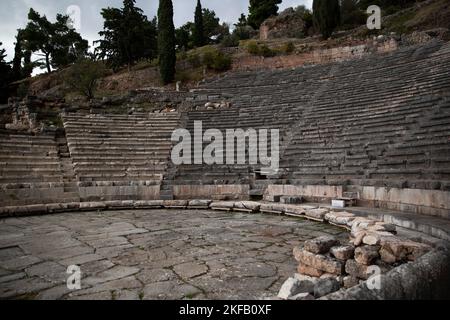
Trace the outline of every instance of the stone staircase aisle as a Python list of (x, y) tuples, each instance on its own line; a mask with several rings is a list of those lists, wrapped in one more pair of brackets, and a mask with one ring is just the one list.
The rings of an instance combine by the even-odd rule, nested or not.
[(60, 159), (60, 167), (63, 179), (64, 189), (64, 202), (80, 202), (80, 198), (79, 191), (77, 183), (77, 178), (74, 170), (74, 166), (70, 154), (64, 129), (57, 131), (56, 135), (56, 139), (59, 161)]

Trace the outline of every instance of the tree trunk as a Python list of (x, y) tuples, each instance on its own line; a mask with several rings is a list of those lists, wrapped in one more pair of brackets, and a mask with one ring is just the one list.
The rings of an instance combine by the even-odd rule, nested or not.
[(49, 54), (46, 54), (45, 56), (46, 62), (47, 72), (50, 73), (51, 73), (51, 68), (50, 63)]

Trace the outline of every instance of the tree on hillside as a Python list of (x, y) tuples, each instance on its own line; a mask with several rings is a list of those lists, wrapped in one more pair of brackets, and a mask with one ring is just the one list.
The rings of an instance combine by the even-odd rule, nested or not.
[(10, 83), (11, 79), (11, 66), (5, 61), (6, 55), (6, 50), (1, 48), (2, 44), (0, 41), (0, 103), (6, 103), (8, 98), (8, 84)]
[(123, 4), (123, 8), (103, 8), (101, 14), (104, 19), (104, 29), (98, 34), (104, 38), (95, 42), (100, 44), (96, 49), (96, 53), (100, 59), (106, 59), (112, 67), (117, 68), (123, 65), (131, 66), (141, 59), (154, 59), (157, 55), (157, 22), (156, 18), (151, 21), (144, 15), (142, 9), (135, 6), (135, 0), (124, 0)]
[(239, 19), (238, 18), (238, 22), (235, 24), (233, 25), (237, 28), (240, 27), (244, 27), (248, 25), (248, 23), (246, 15), (242, 13)]
[(321, 33), (324, 39), (328, 39), (332, 34), (335, 29), (340, 23), (340, 9), (339, 0), (313, 0), (313, 13), (314, 23), (316, 27)]
[(43, 64), (49, 73), (54, 68), (56, 69), (74, 62), (80, 57), (84, 56), (87, 52), (88, 46), (88, 42), (82, 39), (81, 35), (76, 32), (74, 28), (70, 26), (70, 16), (58, 14), (54, 23), (50, 22), (46, 17), (41, 15), (31, 8), (28, 15), (29, 22), (23, 32), (23, 41), (26, 41), (27, 49), (38, 55), (42, 56)]
[(358, 6), (359, 0), (341, 0), (340, 4), (341, 8), (341, 26), (345, 28), (352, 28), (366, 23), (367, 19), (367, 16), (364, 11), (360, 10)]
[(205, 34), (203, 18), (203, 11), (202, 6), (200, 0), (198, 0), (195, 12), (194, 22), (193, 37), (194, 46), (199, 47), (203, 46), (205, 43)]
[(81, 58), (67, 70), (63, 74), (63, 78), (66, 85), (70, 88), (82, 94), (89, 99), (93, 99), (97, 85), (98, 80), (104, 77), (108, 74), (108, 70), (103, 62), (104, 61), (94, 61), (90, 59), (86, 58)]
[(176, 48), (180, 50), (188, 50), (193, 48), (194, 46), (192, 33), (194, 29), (194, 24), (191, 22), (187, 22), (182, 26), (178, 28), (175, 30), (176, 44)]
[(277, 15), (278, 11), (278, 4), (281, 4), (282, 0), (250, 0), (249, 14), (248, 19), (248, 24), (255, 29), (259, 29), (260, 25), (268, 18), (273, 15)]
[(173, 5), (171, 0), (160, 0), (158, 12), (158, 40), (159, 62), (161, 78), (164, 84), (170, 83), (174, 80), (176, 63), (175, 38), (175, 29), (173, 21)]
[(24, 39), (24, 30), (18, 28), (18, 32), (16, 36), (16, 40), (14, 52), (14, 57), (12, 63), (12, 74), (11, 76), (13, 81), (17, 81), (31, 76), (32, 73), (35, 66), (41, 65), (41, 63), (34, 63), (31, 61), (32, 51), (28, 48)]
[(207, 44), (219, 43), (225, 36), (229, 35), (229, 26), (225, 23), (220, 24), (220, 19), (216, 15), (215, 11), (207, 9), (203, 9), (203, 17), (204, 31)]

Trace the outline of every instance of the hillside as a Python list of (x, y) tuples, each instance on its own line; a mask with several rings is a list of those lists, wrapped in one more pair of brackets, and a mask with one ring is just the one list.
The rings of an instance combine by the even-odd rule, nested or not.
[[(218, 50), (230, 56), (232, 60), (231, 71), (239, 70), (285, 68), (296, 67), (308, 64), (317, 64), (353, 58), (353, 54), (336, 59), (331, 55), (335, 52), (349, 50), (353, 52), (365, 46), (370, 48), (362, 50), (389, 51), (394, 50), (403, 45), (409, 45), (428, 41), (433, 37), (445, 40), (449, 40), (450, 18), (450, 3), (445, 0), (431, 0), (419, 2), (411, 8), (405, 9), (383, 18), (382, 30), (371, 32), (364, 26), (351, 30), (337, 31), (330, 40), (324, 41), (318, 36), (312, 36), (304, 38), (282, 38), (262, 40), (258, 37), (252, 40), (241, 41), (238, 47), (225, 48), (221, 46), (209, 46), (178, 54), (177, 73), (177, 80), (184, 91), (197, 87), (202, 80), (223, 73), (202, 65), (201, 60), (205, 53), (212, 50)], [(160, 88), (159, 74), (154, 62), (142, 61), (129, 69), (125, 68), (107, 76), (99, 82), (97, 96), (106, 97), (126, 94), (130, 91), (148, 88)], [(42, 75), (26, 80), (29, 84), (28, 93), (41, 96), (63, 98), (69, 101), (81, 99), (78, 95), (63, 86), (63, 70), (55, 73)], [(256, 54), (249, 49), (252, 45), (267, 51), (262, 54)], [(173, 90), (176, 85), (170, 85), (164, 90)], [(389, 43), (392, 39), (396, 41), (396, 45)], [(378, 44), (372, 43), (375, 38)]]

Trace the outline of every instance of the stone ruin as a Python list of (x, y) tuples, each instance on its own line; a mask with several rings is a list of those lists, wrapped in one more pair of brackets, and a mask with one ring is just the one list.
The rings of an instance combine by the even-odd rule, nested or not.
[[(335, 61), (293, 69), (235, 72), (206, 82), (193, 92), (176, 94), (185, 108), (174, 108), (167, 112), (140, 112), (109, 114), (102, 108), (80, 109), (58, 103), (61, 126), (51, 130), (38, 130), (44, 104), (37, 99), (13, 103), (17, 118), (0, 129), (0, 217), (46, 214), (42, 219), (57, 219), (57, 214), (112, 211), (186, 210), (211, 210), (228, 212), (263, 213), (306, 219), (338, 226), (350, 233), (350, 238), (310, 238), (295, 245), (294, 255), (299, 265), (296, 275), (279, 285), (281, 299), (335, 299), (426, 298), (444, 296), (448, 281), (449, 255), (445, 245), (450, 241), (450, 148), (450, 101), (448, 93), (450, 86), (450, 46), (448, 42), (433, 40), (426, 43), (362, 56), (355, 60)], [(170, 137), (175, 129), (182, 128), (192, 133), (194, 121), (203, 121), (204, 130), (234, 128), (281, 129), (280, 172), (264, 175), (259, 164), (174, 165), (170, 159), (173, 144)], [(380, 280), (384, 289), (372, 291), (369, 272), (374, 266), (381, 270)], [(125, 231), (127, 239), (115, 239), (118, 243), (131, 241), (135, 238)], [(15, 265), (21, 272), (30, 266)], [(101, 239), (95, 245), (100, 245), (109, 239)], [(1, 245), (16, 245), (16, 240)], [(417, 282), (409, 281), (416, 274)], [(331, 207), (338, 202), (341, 208)], [(9, 290), (4, 296), (14, 295)]]

